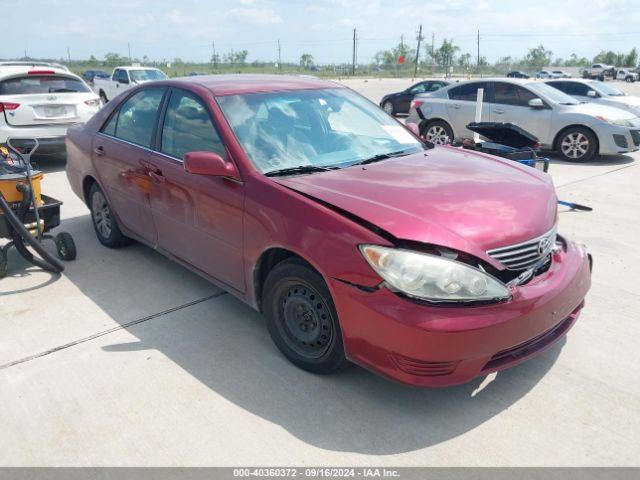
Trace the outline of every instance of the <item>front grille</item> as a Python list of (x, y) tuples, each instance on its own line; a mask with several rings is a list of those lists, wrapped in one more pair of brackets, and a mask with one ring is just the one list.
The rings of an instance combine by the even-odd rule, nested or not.
[(517, 271), (526, 270), (532, 267), (548, 256), (551, 252), (556, 242), (556, 226), (552, 230), (541, 236), (528, 241), (514, 245), (498, 248), (487, 251), (488, 255), (502, 264), (508, 269)]
[(631, 135), (635, 146), (640, 146), (640, 130), (631, 130)]

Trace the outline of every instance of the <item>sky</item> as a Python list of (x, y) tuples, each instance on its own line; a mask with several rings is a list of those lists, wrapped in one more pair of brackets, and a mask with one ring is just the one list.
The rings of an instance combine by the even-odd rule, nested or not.
[(465, 52), (477, 55), (476, 34), (480, 30), (481, 54), (493, 62), (502, 56), (523, 57), (529, 48), (542, 44), (558, 57), (566, 58), (572, 53), (591, 58), (602, 49), (626, 52), (635, 46), (640, 46), (640, 0), (317, 0), (311, 1), (297, 0), (91, 0), (0, 0), (4, 28), (0, 43), (0, 58), (17, 58), (27, 53), (32, 58), (67, 58), (67, 47), (72, 59), (83, 59), (93, 55), (101, 59), (108, 52), (115, 52), (127, 57), (130, 44), (132, 57), (170, 61), (177, 57), (184, 60), (209, 61), (214, 41), (217, 53), (223, 54), (233, 50), (249, 50), (248, 60), (277, 61), (279, 38), (283, 62), (297, 62), (303, 52), (312, 54), (317, 64), (351, 62), (353, 28), (357, 29), (359, 62), (368, 63), (377, 51), (395, 46), (403, 36), (405, 42), (415, 46), (418, 25), (422, 24), (425, 41), (430, 44), (434, 34), (436, 46), (445, 38), (451, 39)]

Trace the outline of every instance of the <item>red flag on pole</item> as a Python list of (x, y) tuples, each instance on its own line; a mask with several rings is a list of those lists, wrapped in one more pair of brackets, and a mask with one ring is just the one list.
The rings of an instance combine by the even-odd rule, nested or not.
[(405, 62), (405, 58), (404, 56), (400, 56), (397, 61), (398, 64), (403, 64)]

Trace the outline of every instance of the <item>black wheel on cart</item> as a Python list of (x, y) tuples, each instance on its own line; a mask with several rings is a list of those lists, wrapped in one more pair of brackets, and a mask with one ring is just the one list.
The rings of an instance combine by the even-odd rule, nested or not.
[(7, 272), (7, 267), (8, 261), (6, 253), (4, 249), (0, 248), (0, 278), (4, 278), (6, 276)]
[(65, 261), (75, 260), (77, 255), (77, 251), (75, 243), (72, 236), (67, 232), (62, 232), (57, 234), (55, 238), (56, 249), (59, 258)]

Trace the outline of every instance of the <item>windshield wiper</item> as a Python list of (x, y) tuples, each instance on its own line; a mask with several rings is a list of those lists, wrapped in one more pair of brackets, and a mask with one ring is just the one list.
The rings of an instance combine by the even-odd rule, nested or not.
[(281, 176), (301, 174), (321, 172), (326, 171), (334, 170), (338, 167), (329, 167), (313, 165), (301, 165), (299, 166), (286, 168), (278, 170), (270, 171), (264, 174), (267, 176)]
[(411, 153), (406, 150), (399, 151), (382, 154), (379, 154), (352, 164), (349, 166), (364, 165), (373, 163), (391, 158), (409, 155)]

